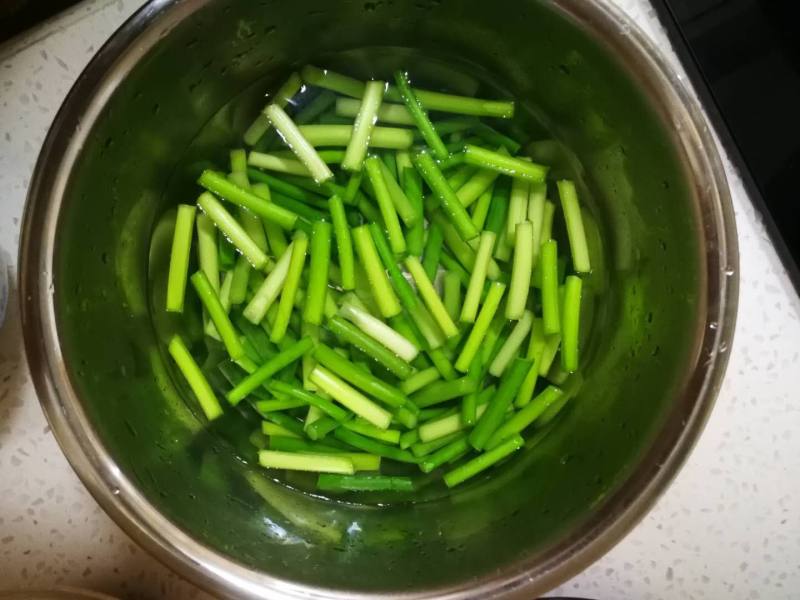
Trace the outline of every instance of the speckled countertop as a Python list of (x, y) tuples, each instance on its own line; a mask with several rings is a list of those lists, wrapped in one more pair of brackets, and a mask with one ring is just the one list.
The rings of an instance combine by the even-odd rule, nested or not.
[[(741, 258), (741, 291), (739, 321), (725, 383), (708, 426), (684, 469), (647, 518), (610, 553), (558, 591), (566, 595), (591, 596), (598, 600), (702, 598), (773, 599), (798, 598), (800, 582), (800, 300), (790, 284), (772, 246), (734, 171), (728, 167), (739, 231)], [(24, 361), (16, 301), (12, 299), (7, 320), (0, 332), (0, 589), (65, 585), (79, 586), (131, 598), (190, 598), (207, 596), (145, 554), (102, 512), (72, 472), (50, 432), (36, 398)], [(139, 0), (96, 0), (85, 3), (0, 48), (0, 246), (12, 277), (16, 276), (16, 248), (25, 195), (33, 165), (48, 127), (70, 86), (96, 50), (143, 1)], [(646, 0), (616, 0), (665, 50), (670, 47)]]

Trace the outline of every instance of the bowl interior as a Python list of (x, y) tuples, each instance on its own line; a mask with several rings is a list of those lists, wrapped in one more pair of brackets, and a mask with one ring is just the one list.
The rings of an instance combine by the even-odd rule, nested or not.
[[(258, 2), (235, 0), (209, 2), (176, 25), (164, 26), (164, 36), (118, 85), (94, 123), (74, 166), (60, 212), (54, 270), (58, 333), (68, 373), (97, 434), (121, 470), (160, 512), (201, 543), (246, 566), (278, 578), (323, 588), (364, 592), (406, 591), (465, 586), (495, 573), (543, 564), (569, 549), (587, 523), (601, 515), (673, 414), (697, 351), (696, 332), (704, 317), (704, 263), (697, 202), (672, 132), (659, 115), (653, 97), (586, 28), (542, 1), (415, 0)], [(270, 90), (295, 68), (311, 61), (362, 76), (386, 76), (409, 56), (433, 78), (440, 61), (453, 64), (519, 99), (526, 126), (542, 159), (553, 164), (554, 175), (577, 178), (604, 241), (601, 266), (592, 277), (591, 335), (584, 349), (584, 386), (550, 433), (492, 477), (466, 486), (447, 498), (379, 507), (330, 502), (282, 487), (252, 463), (245, 436), (253, 426), (234, 414), (207, 429), (157, 341), (149, 282), (158, 277), (160, 265), (158, 219), (169, 206), (195, 200), (197, 173), (210, 161), (220, 167)], [(380, 52), (347, 51), (380, 47)]]

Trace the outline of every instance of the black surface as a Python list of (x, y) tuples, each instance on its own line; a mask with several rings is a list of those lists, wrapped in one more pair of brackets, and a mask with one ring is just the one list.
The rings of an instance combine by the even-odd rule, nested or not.
[(731, 158), (739, 169), (748, 192), (763, 216), (769, 232), (796, 288), (800, 290), (800, 199), (796, 177), (800, 172), (800, 37), (798, 27), (800, 4), (797, 0), (651, 0), (678, 54)]
[(52, 16), (70, 6), (76, 4), (79, 0), (0, 0), (0, 43), (29, 28), (41, 21)]

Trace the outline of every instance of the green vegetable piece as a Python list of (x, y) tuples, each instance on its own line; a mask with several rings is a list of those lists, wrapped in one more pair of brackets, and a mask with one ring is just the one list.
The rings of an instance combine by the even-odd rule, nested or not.
[(443, 235), (441, 226), (434, 222), (429, 225), (427, 233), (427, 238), (424, 249), (423, 266), (426, 274), (430, 280), (434, 280), (437, 273), (443, 246)]
[[(312, 124), (299, 126), (299, 131), (313, 147), (331, 146), (336, 147), (347, 147), (354, 132), (353, 126), (347, 125)], [(402, 150), (410, 148), (413, 143), (413, 134), (409, 129), (374, 126), (369, 139), (369, 147), (375, 149), (383, 149)]]
[(477, 315), (481, 296), (483, 291), (489, 265), (496, 238), (496, 234), (491, 231), (482, 231), (475, 260), (460, 317), (460, 321), (466, 323), (470, 323), (474, 322)]
[(414, 404), (420, 408), (425, 408), (457, 398), (461, 397), (474, 391), (478, 385), (474, 378), (467, 377), (464, 377), (449, 381), (443, 381), (435, 382), (412, 395), (410, 399)]
[(279, 105), (273, 103), (264, 109), (264, 113), (288, 146), (305, 166), (311, 174), (315, 181), (319, 183), (333, 178), (333, 173), (321, 158), (312, 145), (304, 136), (299, 128)]
[(469, 452), (470, 448), (469, 444), (465, 435), (461, 435), (456, 439), (426, 457), (420, 464), (420, 469), (427, 474), (431, 472), (443, 464), (452, 462), (465, 455)]
[(491, 186), (480, 195), (472, 210), (471, 219), (477, 229), (482, 230), (485, 228), (486, 223), (493, 196), (493, 187)]
[(305, 405), (314, 406), (322, 412), (337, 421), (342, 422), (348, 419), (350, 415), (347, 411), (336, 405), (328, 399), (304, 389), (296, 385), (278, 380), (272, 380), (267, 384), (268, 389), (274, 393), (279, 393), (294, 399)]
[(383, 162), (377, 157), (372, 155), (365, 162), (366, 173), (373, 188), (377, 203), (387, 230), (390, 244), (393, 251), (397, 254), (404, 254), (407, 247), (398, 216), (382, 171)]
[(531, 366), (532, 361), (525, 359), (517, 358), (504, 375), (497, 392), (490, 400), (486, 410), (478, 420), (476, 425), (469, 436), (470, 443), (475, 449), (480, 450), (484, 449), (489, 439), (502, 422), (505, 414), (512, 402), (519, 387)]
[(183, 312), (192, 240), (196, 210), (194, 206), (182, 204), (178, 206), (171, 250), (166, 299), (166, 310), (170, 312)]
[(497, 353), (489, 368), (489, 373), (495, 377), (501, 377), (509, 363), (518, 353), (519, 349), (527, 336), (533, 324), (533, 312), (526, 310), (514, 327), (505, 342)]
[(353, 474), (355, 470), (351, 460), (340, 455), (332, 454), (302, 454), (269, 450), (262, 450), (258, 452), (260, 466), (268, 468), (331, 473)]
[(355, 288), (355, 274), (354, 257), (352, 239), (346, 217), (343, 200), (337, 195), (335, 195), (330, 198), (329, 202), (337, 248), (338, 258), (338, 263), (341, 273), (341, 287), (346, 290), (351, 290)]
[(445, 474), (444, 479), (447, 486), (452, 488), (475, 476), (521, 448), (524, 444), (523, 438), (517, 435), (510, 438), (490, 451), (486, 452)]
[[(380, 106), (377, 112), (377, 121), (381, 123), (396, 125), (414, 125), (415, 121), (411, 114), (405, 106), (396, 104), (389, 104), (387, 103)], [(354, 118), (358, 114), (361, 104), (358, 100), (347, 98), (338, 98), (336, 101), (335, 111), (338, 116)]]
[(448, 314), (453, 321), (458, 320), (461, 309), (461, 282), (457, 273), (445, 272), (443, 279), (443, 301)]
[[(214, 220), (205, 213), (201, 213), (197, 217), (196, 221), (198, 258), (199, 267), (206, 275), (214, 290), (218, 292), (220, 287), (217, 242), (217, 238)], [(238, 223), (228, 214), (232, 222), (231, 227), (238, 226)], [(226, 218), (221, 212), (218, 215), (223, 223)], [(217, 202), (210, 194), (209, 201)], [(263, 255), (264, 259), (266, 265), (266, 255)], [(219, 208), (224, 209), (219, 204)]]
[(350, 171), (360, 171), (370, 142), (370, 138), (377, 118), (377, 114), (382, 102), (387, 83), (380, 81), (370, 81), (366, 83), (360, 107), (354, 123), (352, 136), (349, 141), (341, 168)]
[(515, 243), (511, 277), (505, 315), (509, 319), (520, 319), (524, 313), (527, 303), (530, 289), (534, 255), (533, 248), (533, 224), (528, 221), (522, 221), (516, 225)]
[[(422, 220), (422, 202), (417, 206), (407, 197), (404, 190), (397, 181), (385, 161), (381, 161), (379, 166), (391, 200), (398, 214), (406, 226), (410, 227)], [(386, 154), (385, 157), (392, 156), (391, 154)]]
[[(443, 93), (414, 88), (415, 93), (418, 99), (427, 110), (454, 113), (468, 115), (508, 119), (514, 116), (514, 103), (510, 101), (495, 101)], [(387, 94), (387, 100), (395, 101), (401, 97), (398, 91), (390, 88)], [(439, 131), (443, 135), (453, 130)]]
[(557, 387), (553, 386), (548, 386), (529, 403), (500, 426), (491, 437), (487, 445), (489, 449), (496, 447), (506, 439), (521, 432), (539, 418), (546, 410), (563, 396), (563, 391)]
[(337, 73), (326, 69), (320, 69), (311, 65), (307, 65), (301, 69), (300, 73), (302, 80), (311, 85), (324, 88), (344, 95), (360, 99), (363, 95), (365, 87), (364, 82)]
[(571, 251), (573, 268), (579, 273), (589, 273), (591, 269), (588, 247), (579, 203), (574, 183), (568, 180), (557, 181), (557, 186), (564, 216)]
[(540, 263), (542, 282), (542, 313), (544, 333), (548, 335), (559, 333), (560, 329), (558, 283), (557, 241), (550, 239), (542, 245)]
[(494, 282), (490, 286), (482, 307), (458, 358), (455, 364), (455, 368), (460, 371), (466, 373), (481, 346), (494, 316), (498, 309), (506, 288), (505, 284), (498, 282)]
[(469, 207), (477, 200), (489, 189), (500, 174), (496, 171), (484, 169), (480, 169), (472, 175), (473, 176), (457, 190), (456, 194), (463, 206)]
[(292, 252), (286, 277), (282, 288), (275, 321), (272, 325), (270, 339), (274, 343), (278, 343), (285, 337), (288, 327), (290, 318), (293, 310), (308, 247), (308, 238), (304, 232), (296, 231), (292, 244)]
[(280, 294), (284, 286), (289, 270), (293, 249), (293, 244), (290, 244), (280, 258), (273, 269), (264, 280), (255, 293), (252, 298), (243, 311), (244, 317), (253, 324), (259, 324), (264, 318), (267, 312)]
[(382, 408), (322, 366), (317, 366), (312, 372), (310, 376), (311, 381), (321, 389), (354, 413), (360, 416), (380, 429), (387, 429), (391, 421), (391, 414)]
[(410, 492), (414, 490), (412, 478), (400, 476), (366, 475), (345, 475), (321, 474), (317, 482), (317, 488), (322, 491), (334, 492), (357, 491), (385, 491)]
[[(292, 73), (285, 83), (279, 88), (274, 97), (273, 102), (281, 107), (285, 106), (292, 97), (299, 92), (302, 85), (302, 81), (297, 73)], [(250, 146), (255, 146), (268, 130), (270, 125), (270, 122), (266, 114), (262, 111), (245, 132), (243, 138), (245, 143)]]
[(357, 328), (340, 317), (336, 316), (328, 320), (327, 325), (328, 330), (342, 341), (352, 345), (401, 379), (407, 378), (413, 371), (412, 367), (405, 361), (397, 356)]
[(463, 240), (467, 241), (476, 237), (479, 233), (470, 219), (469, 215), (429, 153), (420, 151), (413, 156), (413, 163), (423, 178), (435, 194), (444, 211)]
[(417, 286), (417, 290), (439, 326), (446, 337), (451, 337), (458, 334), (458, 329), (448, 313), (433, 285), (424, 270), (418, 258), (413, 256), (408, 256), (405, 261), (405, 265), (412, 276)]
[(538, 183), (544, 181), (548, 171), (547, 167), (523, 159), (512, 157), (502, 153), (489, 150), (475, 145), (467, 144), (464, 149), (464, 158), (465, 162), (482, 168), (495, 170), (502, 174), (517, 178), (524, 179)]
[(254, 390), (260, 386), (276, 373), (299, 359), (313, 348), (313, 340), (309, 337), (305, 337), (300, 340), (291, 344), (284, 350), (272, 357), (255, 371), (244, 379), (225, 396), (232, 405), (237, 404)]
[(376, 248), (367, 226), (361, 226), (352, 230), (353, 241), (361, 263), (367, 274), (373, 295), (383, 317), (388, 318), (395, 316), (402, 311), (399, 301), (390, 284), (386, 273), (383, 268)]
[(179, 335), (175, 335), (170, 341), (168, 348), (170, 354), (195, 395), (207, 419), (211, 421), (219, 417), (222, 413), (222, 409), (210, 385)]
[(328, 285), (328, 275), (330, 260), (330, 252), (332, 233), (332, 228), (329, 223), (322, 221), (317, 221), (313, 224), (310, 244), (311, 248), (311, 254), (307, 290), (303, 316), (305, 321), (314, 325), (319, 325), (322, 321)]
[(344, 428), (339, 428), (334, 431), (334, 436), (341, 441), (359, 450), (401, 462), (415, 464), (418, 462), (416, 457), (410, 452), (365, 437)]
[(575, 372), (578, 367), (580, 313), (581, 302), (582, 282), (580, 277), (572, 275), (566, 276), (562, 317), (562, 325), (561, 356), (563, 369), (570, 373)]
[(408, 111), (412, 117), (414, 122), (417, 127), (436, 158), (442, 160), (448, 158), (449, 153), (430, 120), (426, 111), (412, 89), (406, 73), (399, 70), (395, 72), (395, 80), (398, 91)]
[[(292, 230), (297, 222), (297, 215), (268, 201), (252, 192), (244, 189), (229, 181), (218, 173), (205, 169), (197, 181), (202, 187), (232, 203), (245, 208), (267, 221), (275, 223), (286, 230)], [(218, 222), (217, 224), (235, 245), (237, 241), (231, 236), (230, 232), (225, 230)], [(203, 209), (208, 215), (209, 210)], [(205, 193), (201, 198), (206, 197)]]
[(244, 355), (244, 349), (239, 339), (239, 334), (234, 328), (225, 309), (221, 303), (219, 297), (213, 289), (204, 272), (198, 270), (191, 278), (192, 283), (200, 299), (222, 340), (231, 359), (236, 360)]
[(395, 429), (383, 429), (361, 419), (356, 419), (344, 422), (343, 427), (361, 435), (375, 439), (384, 442), (392, 444), (399, 444), (401, 432)]

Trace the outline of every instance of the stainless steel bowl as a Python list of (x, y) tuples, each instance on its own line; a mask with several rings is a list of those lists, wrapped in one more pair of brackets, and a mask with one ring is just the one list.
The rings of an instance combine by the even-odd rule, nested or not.
[[(733, 214), (721, 162), (707, 122), (691, 94), (640, 30), (608, 2), (579, 0), (418, 1), (257, 3), (240, 0), (153, 0), (132, 17), (97, 54), (66, 99), (46, 139), (30, 187), (20, 251), (20, 290), (26, 349), (36, 388), (53, 430), (71, 464), (99, 503), (133, 538), (180, 573), (217, 594), (239, 598), (532, 598), (575, 574), (609, 549), (642, 517), (673, 478), (700, 433), (721, 382), (735, 325), (738, 261)], [(199, 159), (234, 142), (260, 100), (246, 90), (264, 88), (294, 66), (328, 52), (369, 45), (411, 46), (476, 63), (538, 109), (555, 137), (567, 143), (611, 243), (608, 253), (609, 290), (603, 303), (607, 335), (594, 335), (586, 354), (586, 387), (558, 428), (536, 449), (497, 477), (504, 487), (484, 482), (447, 500), (380, 511), (325, 503), (282, 490), (239, 461), (235, 449), (201, 433), (201, 420), (179, 400), (153, 334), (147, 289), (147, 246), (158, 211), (190, 192)], [(326, 525), (357, 524), (339, 536), (383, 532), (387, 522), (399, 540), (331, 547)], [(190, 460), (198, 449), (216, 462), (198, 467)], [(239, 94), (251, 99), (228, 105)]]

